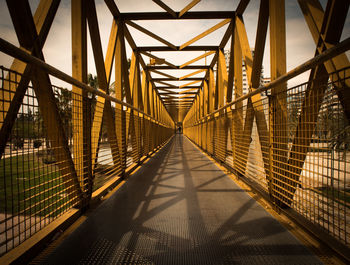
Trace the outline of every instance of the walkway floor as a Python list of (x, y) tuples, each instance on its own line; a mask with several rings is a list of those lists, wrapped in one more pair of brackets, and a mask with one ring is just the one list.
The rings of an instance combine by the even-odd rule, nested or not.
[(171, 141), (128, 180), (126, 184), (107, 200), (47, 258), (45, 264), (214, 264), (321, 264), (320, 260), (305, 247), (254, 200), (239, 187), (187, 139), (181, 135), (176, 135)]

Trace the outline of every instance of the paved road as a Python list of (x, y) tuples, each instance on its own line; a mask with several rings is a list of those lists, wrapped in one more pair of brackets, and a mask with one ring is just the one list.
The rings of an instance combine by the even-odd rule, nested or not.
[(176, 135), (173, 140), (129, 179), (125, 185), (105, 202), (47, 258), (45, 264), (322, 264), (319, 260), (257, 203), (199, 151), (195, 148), (191, 142), (181, 135)]

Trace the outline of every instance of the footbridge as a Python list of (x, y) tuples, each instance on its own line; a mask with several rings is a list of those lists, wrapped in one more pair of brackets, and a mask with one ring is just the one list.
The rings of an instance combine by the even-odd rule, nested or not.
[(0, 207), (0, 264), (350, 264), (350, 74), (349, 52), (350, 46), (349, 1), (298, 0), (294, 2), (275, 0), (214, 1), (210, 0), (177, 1), (51, 0), (6, 0), (1, 11), (0, 26)]

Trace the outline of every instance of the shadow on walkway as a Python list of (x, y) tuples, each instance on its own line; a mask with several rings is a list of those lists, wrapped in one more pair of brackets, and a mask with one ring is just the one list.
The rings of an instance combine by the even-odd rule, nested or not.
[(177, 134), (168, 145), (161, 150), (130, 178), (124, 186), (102, 205), (46, 259), (45, 264), (321, 264), (321, 262), (258, 204), (189, 142), (184, 136)]

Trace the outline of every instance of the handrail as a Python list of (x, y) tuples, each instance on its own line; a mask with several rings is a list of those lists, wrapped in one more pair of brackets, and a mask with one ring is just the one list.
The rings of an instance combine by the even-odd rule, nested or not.
[(251, 92), (238, 98), (222, 107), (199, 119), (200, 120), (205, 119), (235, 104), (262, 92), (264, 92), (289, 80), (318, 65), (328, 60), (345, 52), (350, 49), (350, 37), (340, 42), (335, 46), (326, 50), (322, 53), (307, 61), (295, 68), (283, 75), (274, 80), (266, 85), (263, 85)]
[[(156, 120), (148, 114), (127, 103), (113, 97), (100, 90), (91, 87), (77, 80), (63, 72), (26, 52), (1, 38), (0, 39), (0, 50), (6, 54), (30, 64), (32, 64), (44, 70), (48, 73), (66, 82), (86, 90), (90, 92), (132, 109), (152, 119)], [(345, 52), (350, 49), (350, 38), (347, 38), (333, 47), (316, 56), (269, 83), (269, 84), (261, 86), (255, 90), (246, 94), (205, 116), (200, 119), (204, 119), (213, 115), (237, 103), (253, 96), (259, 93), (267, 91), (269, 89), (287, 81), (304, 72), (309, 70), (313, 67)]]
[(0, 50), (6, 54), (29, 64), (31, 64), (44, 70), (49, 74), (58, 78), (59, 79), (78, 87), (86, 90), (97, 95), (109, 100), (127, 107), (141, 113), (146, 116), (164, 126), (169, 126), (162, 123), (155, 119), (150, 115), (125, 102), (115, 98), (98, 89), (96, 89), (74, 78), (54, 67), (48, 64), (34, 56), (30, 54), (10, 43), (2, 38), (0, 38)]

